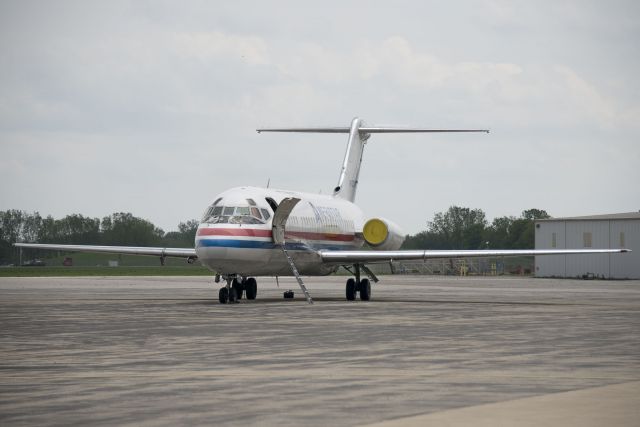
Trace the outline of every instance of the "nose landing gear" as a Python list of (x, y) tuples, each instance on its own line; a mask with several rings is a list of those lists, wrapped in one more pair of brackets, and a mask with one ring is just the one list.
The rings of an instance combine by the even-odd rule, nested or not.
[[(226, 276), (223, 276), (227, 285), (219, 289), (219, 301), (221, 304), (234, 303), (238, 303), (242, 298), (244, 292), (247, 299), (250, 300), (254, 300), (257, 295), (257, 282), (255, 278), (245, 278), (234, 275), (230, 275)], [(219, 276), (216, 274), (216, 282), (219, 281)]]

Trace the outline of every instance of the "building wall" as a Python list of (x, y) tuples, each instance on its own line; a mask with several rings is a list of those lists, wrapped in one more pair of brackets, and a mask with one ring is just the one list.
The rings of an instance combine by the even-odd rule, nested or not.
[(575, 220), (567, 221), (560, 220), (556, 221), (541, 221), (536, 224), (535, 249), (578, 249), (599, 248), (604, 249), (626, 247), (635, 251), (631, 253), (621, 254), (567, 255), (537, 256), (535, 262), (535, 275), (539, 277), (579, 277), (588, 273), (607, 278), (640, 278), (640, 220)]
[[(598, 248), (605, 249), (609, 248), (609, 221), (565, 221), (566, 225), (566, 240), (567, 248), (574, 248), (585, 249)], [(566, 277), (574, 277), (589, 273), (599, 276), (610, 277), (609, 270), (609, 254), (594, 254), (592, 255), (566, 255)], [(591, 233), (591, 241), (590, 245), (585, 245), (585, 233)]]
[[(566, 249), (565, 234), (565, 221), (558, 221), (556, 222), (545, 222), (536, 224), (535, 233), (535, 249)], [(565, 277), (566, 273), (566, 260), (565, 256), (539, 256), (535, 258), (535, 275), (543, 277)], [(554, 244), (554, 233), (555, 235), (555, 247)]]
[[(618, 220), (616, 221), (611, 221), (611, 231), (610, 238), (611, 248), (618, 248), (623, 247), (634, 250), (632, 253), (610, 255), (610, 265), (611, 277), (616, 278), (640, 278), (640, 220)], [(624, 233), (624, 242), (620, 242), (620, 232)]]

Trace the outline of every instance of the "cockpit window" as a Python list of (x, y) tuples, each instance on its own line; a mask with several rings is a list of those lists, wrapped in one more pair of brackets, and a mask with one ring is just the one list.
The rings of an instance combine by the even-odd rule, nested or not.
[(249, 215), (250, 211), (249, 207), (239, 207), (235, 208), (235, 215), (242, 216), (244, 216)]
[(202, 222), (207, 222), (208, 219), (212, 214), (214, 208), (215, 207), (211, 206), (205, 212), (202, 218)]
[(263, 208), (261, 208), (261, 210), (263, 217), (265, 220), (269, 220), (270, 216), (270, 214), (268, 210)]
[(265, 224), (264, 217), (267, 221), (270, 215), (267, 210), (254, 207), (245, 206), (239, 207), (233, 207), (211, 206), (204, 215), (202, 222), (213, 224), (223, 224), (227, 223), (234, 224)]

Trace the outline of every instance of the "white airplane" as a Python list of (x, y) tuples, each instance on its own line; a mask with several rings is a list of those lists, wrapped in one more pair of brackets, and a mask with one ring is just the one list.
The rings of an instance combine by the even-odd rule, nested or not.
[[(364, 147), (372, 133), (384, 133), (489, 132), (481, 129), (438, 129), (375, 127), (365, 126), (361, 119), (354, 117), (350, 127), (258, 129), (257, 132), (294, 132), (345, 133), (349, 135), (346, 151), (338, 182), (331, 196), (259, 187), (236, 187), (217, 195), (206, 209), (197, 231), (194, 248), (136, 247), (15, 243), (16, 247), (58, 250), (159, 256), (163, 265), (165, 257), (185, 257), (190, 264), (196, 260), (216, 273), (215, 282), (225, 279), (226, 285), (219, 290), (219, 303), (237, 302), (244, 294), (249, 301), (255, 299), (257, 294), (256, 276), (295, 276), (309, 303), (313, 301), (300, 276), (329, 275), (342, 266), (354, 275), (346, 281), (345, 293), (347, 300), (355, 300), (358, 293), (361, 300), (371, 300), (371, 282), (379, 281), (366, 264), (406, 260), (424, 260), (436, 258), (491, 257), (536, 255), (614, 253), (630, 252), (626, 249), (488, 250), (399, 250), (404, 240), (404, 235), (395, 223), (383, 218), (367, 218), (354, 202)], [(293, 291), (285, 292), (285, 297), (293, 298)], [(365, 243), (371, 249), (362, 250)]]

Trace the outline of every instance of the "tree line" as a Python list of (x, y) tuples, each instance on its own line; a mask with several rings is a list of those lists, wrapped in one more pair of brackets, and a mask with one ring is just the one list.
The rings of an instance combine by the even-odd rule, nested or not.
[(110, 245), (143, 246), (182, 247), (193, 247), (194, 240), (198, 225), (198, 221), (194, 220), (178, 223), (178, 231), (165, 232), (147, 220), (137, 217), (130, 213), (114, 213), (101, 219), (88, 217), (78, 214), (68, 215), (61, 219), (55, 219), (51, 216), (42, 217), (38, 212), (30, 213), (18, 210), (0, 211), (0, 263), (18, 263), (18, 250), (11, 245), (16, 242), (27, 242), (73, 244)]
[(433, 221), (427, 222), (427, 229), (414, 235), (408, 235), (402, 247), (404, 249), (529, 249), (534, 248), (534, 220), (550, 218), (546, 211), (538, 209), (532, 209), (524, 210), (519, 218), (511, 216), (498, 217), (489, 223), (484, 212), (480, 209), (473, 209), (456, 206), (452, 206), (446, 211), (435, 214)]

